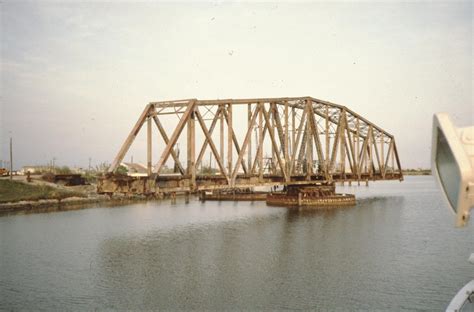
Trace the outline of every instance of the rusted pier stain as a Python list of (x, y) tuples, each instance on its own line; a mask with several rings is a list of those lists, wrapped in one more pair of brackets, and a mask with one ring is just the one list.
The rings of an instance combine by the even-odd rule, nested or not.
[(356, 204), (355, 196), (351, 194), (339, 194), (335, 193), (335, 184), (329, 184), (327, 185), (301, 186), (290, 185), (287, 188), (286, 192), (277, 192), (267, 194), (266, 204), (274, 206), (294, 206), (303, 207), (301, 206), (324, 207), (350, 206)]

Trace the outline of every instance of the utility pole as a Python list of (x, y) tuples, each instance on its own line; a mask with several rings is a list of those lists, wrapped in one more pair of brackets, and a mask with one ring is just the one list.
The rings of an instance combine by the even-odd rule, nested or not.
[(13, 160), (12, 143), (12, 137), (10, 137), (10, 180), (12, 180), (13, 172)]

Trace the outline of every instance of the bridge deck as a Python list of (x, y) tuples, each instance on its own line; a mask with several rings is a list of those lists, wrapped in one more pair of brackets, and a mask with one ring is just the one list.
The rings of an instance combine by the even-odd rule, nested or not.
[[(191, 176), (166, 175), (157, 177), (151, 180), (146, 177), (132, 177), (115, 175), (99, 180), (99, 193), (147, 194), (163, 193), (207, 191), (218, 190), (228, 190), (229, 186), (225, 177), (217, 175), (198, 175), (196, 178), (196, 184), (193, 188)], [(291, 181), (287, 183), (280, 175), (275, 175), (267, 174), (260, 178), (256, 175), (238, 175), (235, 184), (232, 188), (250, 188), (263, 186), (298, 185), (302, 186), (319, 184), (328, 182), (324, 175), (312, 175), (308, 180), (308, 176), (296, 175), (291, 177)], [(338, 183), (363, 182), (389, 180), (403, 180), (403, 176), (397, 173), (388, 173), (383, 177), (378, 174), (371, 175), (363, 173), (360, 177), (350, 173), (345, 174), (334, 174), (331, 181)]]

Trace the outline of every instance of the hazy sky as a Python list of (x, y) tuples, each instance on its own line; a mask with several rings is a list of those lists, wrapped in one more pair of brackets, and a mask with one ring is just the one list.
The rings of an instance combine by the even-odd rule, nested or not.
[[(149, 3), (17, 3), (6, 1), (1, 3), (1, 112), (0, 117), (1, 159), (8, 159), (8, 137), (14, 135), (15, 167), (30, 164), (45, 164), (55, 156), (59, 164), (86, 166), (90, 156), (94, 163), (111, 161), (144, 107), (150, 101), (189, 98), (207, 99), (294, 96), (311, 96), (345, 105), (396, 136), (402, 167), (429, 167), (432, 114), (439, 111), (449, 111), (459, 126), (474, 125), (473, 83), (473, 7), (471, 2), (347, 2), (232, 4), (222, 2), (165, 4)], [(138, 161), (146, 158), (144, 153), (135, 156)]]

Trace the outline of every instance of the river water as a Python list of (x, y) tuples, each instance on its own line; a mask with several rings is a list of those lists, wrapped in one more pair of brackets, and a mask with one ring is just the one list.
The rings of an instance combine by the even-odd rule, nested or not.
[(178, 199), (176, 205), (168, 201), (140, 203), (112, 208), (99, 207), (81, 210), (0, 217), (0, 309), (68, 310), (91, 309), (190, 309), (205, 310), (240, 309), (393, 310), (443, 310), (457, 290), (474, 277), (474, 267), (466, 260), (474, 248), (474, 224), (462, 229), (453, 228), (454, 218), (446, 208), (432, 177), (407, 177), (404, 182), (376, 182), (367, 187), (338, 187), (338, 191), (356, 193), (358, 206), (327, 211), (315, 211), (268, 207), (262, 202), (200, 202), (192, 199), (189, 205)]

